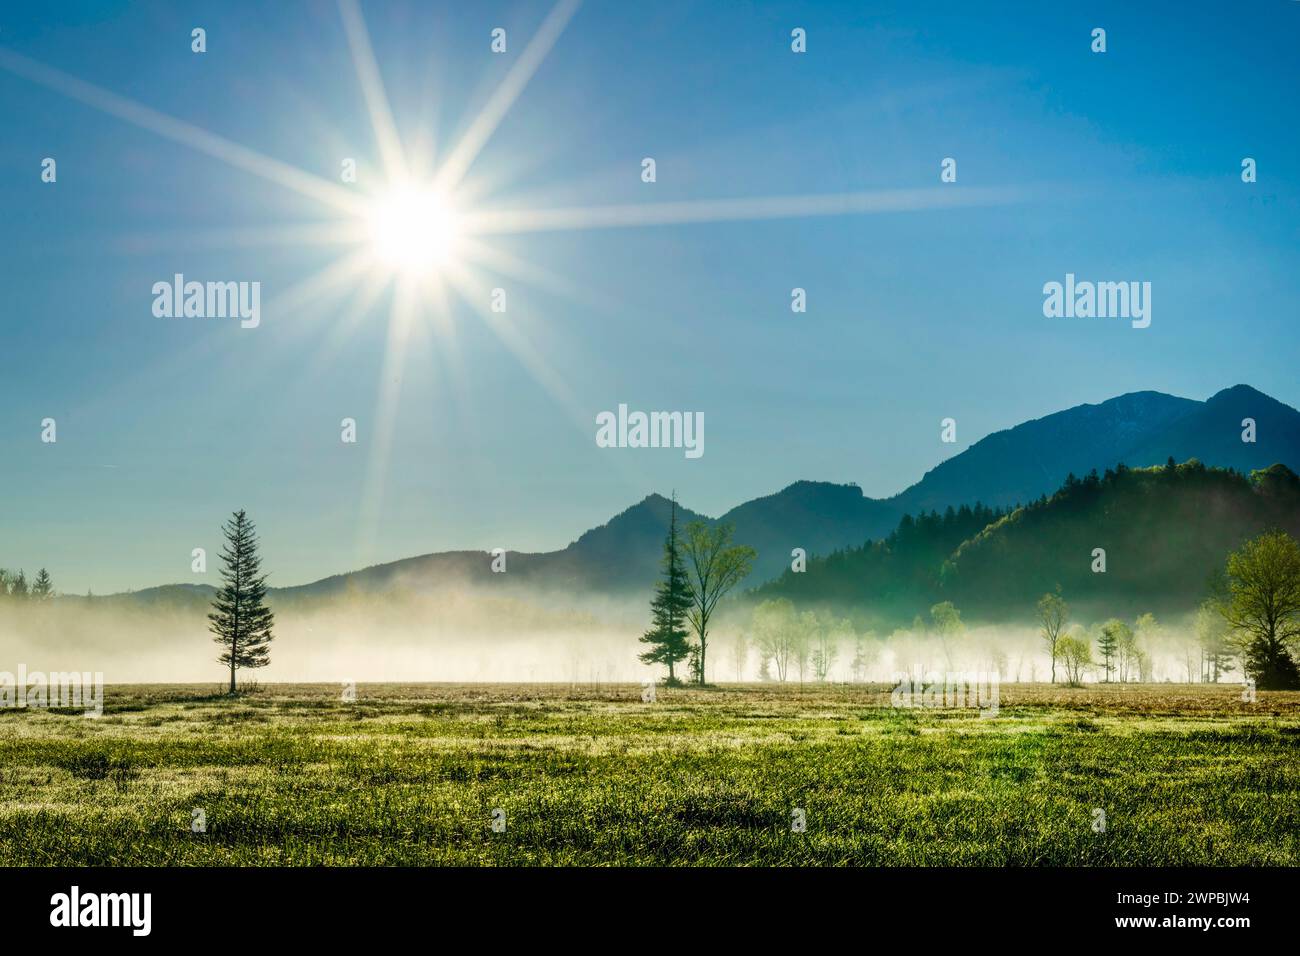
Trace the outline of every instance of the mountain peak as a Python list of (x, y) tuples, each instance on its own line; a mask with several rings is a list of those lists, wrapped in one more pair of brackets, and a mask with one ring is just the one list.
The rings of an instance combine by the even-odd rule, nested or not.
[(1256, 404), (1269, 407), (1287, 407), (1282, 403), (1268, 395), (1246, 384), (1237, 384), (1216, 393), (1207, 400), (1205, 406), (1211, 406), (1230, 405), (1234, 407), (1243, 404)]
[[(1150, 390), (1126, 393), (1096, 404), (1082, 404), (990, 434), (928, 472), (920, 482), (890, 500), (869, 499), (856, 484), (798, 479), (775, 493), (738, 504), (716, 520), (734, 526), (735, 543), (752, 546), (759, 552), (750, 581), (758, 583), (783, 573), (797, 549), (812, 557), (888, 536), (904, 513), (915, 514), (980, 502), (991, 509), (1029, 503), (1058, 489), (1069, 473), (1081, 476), (1122, 463), (1135, 468), (1197, 458), (1207, 466), (1230, 467), (1242, 474), (1260, 471), (1259, 481), (1269, 489), (1288, 488), (1298, 479), (1280, 464), (1300, 471), (1300, 412), (1242, 383), (1200, 402)], [(657, 579), (671, 508), (669, 497), (653, 492), (560, 550), (535, 554), (512, 552), (510, 580), (569, 590), (645, 590)], [(491, 572), (481, 550), (420, 555), (276, 592), (285, 598), (337, 593), (354, 585), (374, 590), (409, 584), (468, 584), (487, 577), (498, 590), (503, 583)], [(714, 519), (691, 511), (678, 501), (679, 529), (696, 520), (712, 524)], [(162, 590), (201, 604), (206, 598), (202, 592), (168, 587)], [(1242, 418), (1254, 419), (1253, 430), (1246, 432)], [(134, 600), (148, 600), (151, 594), (141, 591)]]

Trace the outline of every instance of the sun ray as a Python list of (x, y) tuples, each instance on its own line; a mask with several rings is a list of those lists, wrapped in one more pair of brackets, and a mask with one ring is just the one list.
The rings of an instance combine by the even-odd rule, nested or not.
[(552, 48), (580, 5), (581, 0), (558, 0), (520, 56), (461, 138), (455, 145), (438, 172), (435, 185), (445, 192), (454, 190), (464, 178), (475, 159)]
[(480, 265), (491, 271), (511, 279), (518, 279), (536, 288), (594, 308), (612, 311), (618, 307), (618, 303), (612, 298), (596, 292), (590, 286), (570, 281), (550, 271), (495, 247), (466, 236), (461, 238), (459, 245), (463, 259), (468, 263)]
[(309, 356), (310, 369), (317, 375), (327, 368), (350, 343), (353, 337), (372, 311), (382, 295), (392, 285), (390, 277), (385, 274), (371, 271), (355, 287), (341, 309), (342, 319), (323, 327), (315, 348)]
[(331, 246), (354, 245), (361, 241), (363, 232), (358, 223), (339, 220), (320, 223), (308, 223), (280, 226), (268, 226), (233, 228), (142, 232), (126, 233), (119, 242), (121, 247), (133, 252), (139, 252), (182, 249), (245, 248), (276, 246), (299, 248), (306, 246)]
[(450, 387), (448, 391), (453, 403), (456, 417), (460, 425), (462, 434), (471, 435), (478, 434), (477, 406), (469, 400), (469, 385), (464, 364), (461, 360), (460, 344), (456, 324), (452, 319), (451, 304), (447, 282), (437, 281), (430, 297), (437, 341), (437, 347), (435, 352), (440, 368), (446, 373)]
[(506, 346), (537, 382), (568, 415), (581, 430), (588, 430), (589, 413), (577, 400), (565, 379), (549, 366), (518, 324), (507, 321), (503, 314), (493, 312), (486, 304), (471, 275), (462, 265), (453, 262), (444, 273), (462, 299), (474, 309), (501, 343)]
[(361, 201), (341, 186), (280, 161), (263, 155), (192, 124), (172, 117), (4, 48), (0, 48), (0, 67), (54, 91), (231, 165), (352, 214), (360, 214)]
[(372, 266), (372, 257), (365, 248), (354, 251), (280, 292), (263, 304), (262, 311), (267, 316), (285, 317), (307, 307), (343, 287), (352, 284)]
[(1003, 204), (1023, 198), (1022, 191), (1003, 187), (976, 187), (960, 189), (934, 188), (847, 193), (680, 201), (546, 209), (499, 209), (465, 213), (460, 226), (467, 235), (491, 235), (673, 225), (683, 224), (869, 214)]
[[(517, 323), (508, 323), (504, 315), (493, 312), (483, 304), (484, 300), (471, 274), (462, 266), (447, 271), (448, 282), (455, 288), (458, 295), (478, 313), (490, 330), (527, 370), (533, 379), (567, 415), (578, 433), (589, 441), (595, 426), (595, 414), (578, 401), (561, 375), (551, 368)], [(644, 473), (636, 464), (636, 460), (625, 456), (606, 456), (602, 460), (625, 484), (636, 485), (643, 481)]]
[[(368, 450), (356, 523), (357, 560), (369, 561), (378, 540), (398, 424), (404, 375), (413, 353), (432, 341), (432, 362), (419, 368), (456, 398), (469, 394), (449, 292), (464, 301), (578, 430), (590, 439), (594, 412), (578, 401), (569, 378), (557, 371), (532, 339), (527, 321), (492, 311), (483, 292), (487, 274), (500, 274), (596, 308), (612, 310), (596, 293), (501, 249), (491, 238), (520, 234), (924, 211), (1005, 204), (1025, 200), (1034, 190), (1020, 187), (938, 187), (805, 195), (740, 197), (546, 208), (531, 206), (522, 195), (502, 200), (502, 208), (479, 205), (509, 191), (501, 187), (511, 177), (498, 171), (494, 182), (471, 172), (477, 159), (575, 15), (581, 0), (558, 0), (478, 114), (473, 117), (440, 166), (431, 171), (435, 145), (417, 134), (405, 145), (401, 140), (358, 0), (336, 0), (355, 73), (361, 89), (387, 182), (366, 196), (0, 47), (0, 67), (63, 95), (341, 211), (346, 220), (189, 233), (174, 246), (350, 246), (326, 266), (275, 294), (262, 311), (286, 317), (334, 296), (349, 296), (341, 319), (327, 323), (297, 323), (292, 330), (305, 340), (318, 331), (312, 362), (317, 368), (335, 359), (387, 289), (391, 293), (372, 418), (366, 424)], [(627, 458), (611, 458), (611, 467), (628, 477), (633, 471)], [(475, 410), (466, 402), (457, 404), (458, 418)], [(163, 241), (156, 232), (136, 242)]]
[(408, 277), (400, 277), (394, 289), (383, 357), (368, 460), (359, 509), (357, 536), (357, 559), (363, 563), (371, 560), (382, 514), (383, 498), (396, 423), (407, 343), (416, 309), (414, 280)]
[(356, 0), (338, 0), (338, 6), (343, 23), (355, 71), (363, 93), (387, 178), (391, 181), (400, 181), (407, 177), (407, 164), (364, 19)]

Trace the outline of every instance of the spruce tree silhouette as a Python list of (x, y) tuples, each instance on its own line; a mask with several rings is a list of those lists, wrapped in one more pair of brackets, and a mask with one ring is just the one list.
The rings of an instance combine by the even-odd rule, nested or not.
[(217, 661), (230, 667), (229, 695), (236, 694), (236, 671), (240, 668), (260, 668), (270, 663), (269, 645), (272, 640), (273, 613), (265, 604), (265, 575), (259, 574), (260, 566), (254, 525), (241, 508), (222, 528), (227, 542), (221, 554), (225, 566), (222, 571), (222, 584), (213, 600), (213, 611), (208, 617), (215, 642), (224, 648)]

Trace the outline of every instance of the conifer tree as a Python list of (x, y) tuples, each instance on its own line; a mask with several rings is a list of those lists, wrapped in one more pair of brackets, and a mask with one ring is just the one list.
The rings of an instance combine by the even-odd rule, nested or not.
[(692, 604), (691, 588), (678, 543), (675, 493), (671, 505), (669, 530), (664, 543), (663, 576), (651, 601), (652, 627), (639, 639), (651, 648), (639, 656), (643, 663), (668, 665), (668, 683), (676, 684), (675, 665), (690, 654), (687, 614)]
[(32, 597), (39, 601), (43, 601), (51, 599), (53, 595), (52, 579), (45, 568), (41, 568), (34, 582), (32, 589)]
[(223, 583), (213, 600), (213, 612), (208, 615), (214, 641), (224, 649), (217, 661), (230, 667), (229, 694), (236, 693), (236, 672), (238, 668), (259, 668), (269, 664), (269, 644), (272, 639), (273, 612), (265, 605), (265, 575), (261, 575), (254, 525), (241, 508), (222, 528), (227, 542), (220, 554), (225, 565), (221, 573)]
[(1113, 661), (1120, 651), (1122, 634), (1127, 630), (1127, 625), (1117, 619), (1111, 619), (1101, 626), (1098, 647), (1103, 659), (1105, 677), (1104, 682), (1110, 682), (1113, 669)]

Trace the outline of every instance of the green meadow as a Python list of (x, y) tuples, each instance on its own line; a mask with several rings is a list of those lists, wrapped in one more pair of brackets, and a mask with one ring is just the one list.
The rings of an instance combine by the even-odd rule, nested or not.
[[(1239, 685), (1004, 686), (996, 718), (970, 710), (892, 709), (888, 686), (740, 686), (660, 691), (652, 704), (633, 685), (359, 685), (356, 702), (345, 702), (337, 685), (264, 685), (228, 699), (213, 686), (110, 686), (100, 718), (66, 710), (0, 710), (0, 865), (978, 865), (1295, 865), (1300, 863), (1300, 693), (1259, 692), (1256, 703), (1243, 702)], [(192, 832), (200, 810), (207, 832)]]

